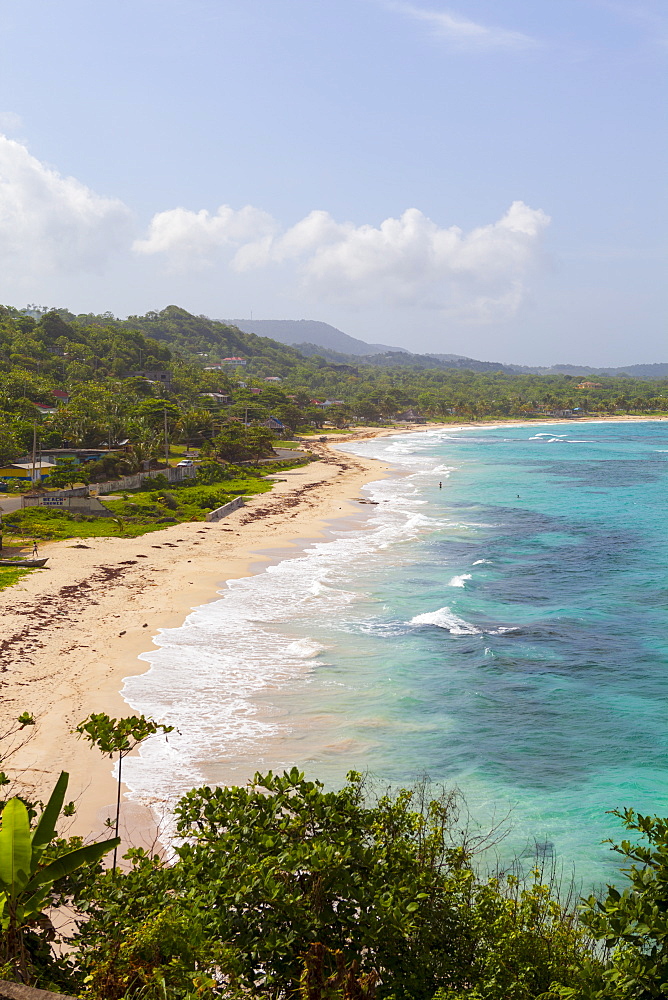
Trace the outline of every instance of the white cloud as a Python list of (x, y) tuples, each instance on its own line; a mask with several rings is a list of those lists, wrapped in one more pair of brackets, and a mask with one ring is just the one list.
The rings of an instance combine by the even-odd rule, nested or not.
[(12, 272), (28, 279), (32, 274), (96, 269), (114, 253), (129, 245), (130, 213), (121, 201), (100, 196), (74, 178), (62, 176), (31, 155), (24, 145), (0, 134), (0, 259), (5, 274)]
[[(466, 321), (481, 322), (493, 321), (512, 315), (523, 301), (527, 279), (540, 256), (540, 235), (549, 222), (547, 215), (518, 201), (496, 222), (465, 233), (458, 227), (441, 228), (416, 208), (407, 209), (400, 218), (388, 218), (377, 227), (336, 222), (326, 211), (314, 211), (281, 234), (273, 219), (249, 207), (238, 213), (226, 207), (216, 215), (179, 209), (158, 214), (151, 223), (148, 239), (134, 244), (139, 253), (165, 253), (173, 260), (200, 262), (206, 256), (212, 263), (215, 249), (226, 250), (230, 265), (239, 273), (280, 265), (286, 270), (288, 286), (297, 282), (301, 296), (317, 301), (329, 300), (350, 307), (398, 306), (436, 309)], [(256, 229), (259, 238), (249, 238)]]
[(270, 238), (277, 228), (272, 216), (249, 205), (237, 211), (223, 204), (214, 215), (204, 209), (196, 212), (183, 208), (167, 210), (156, 214), (151, 221), (147, 239), (134, 241), (133, 250), (142, 254), (164, 253), (174, 267), (181, 269), (211, 264), (216, 251), (223, 246), (234, 247), (266, 237)]
[(185, 274), (209, 265), (249, 283), (260, 270), (268, 287), (278, 281), (283, 292), (314, 303), (330, 301), (348, 308), (403, 307), (432, 310), (468, 322), (489, 322), (511, 316), (522, 302), (529, 277), (541, 255), (540, 236), (549, 221), (547, 215), (518, 201), (497, 221), (465, 233), (458, 226), (442, 227), (415, 208), (409, 208), (398, 218), (387, 218), (377, 226), (336, 221), (327, 211), (314, 211), (290, 227), (283, 227), (267, 213), (251, 205), (237, 210), (223, 204), (215, 213), (177, 208), (155, 214), (144, 239), (133, 240), (131, 212), (120, 200), (102, 197), (74, 178), (64, 177), (31, 155), (24, 145), (0, 135), (0, 273), (7, 289), (29, 287), (51, 275), (62, 282), (62, 276), (103, 270), (103, 264), (128, 264), (131, 245), (137, 258), (165, 260)]
[(290, 230), (273, 245), (271, 255), (277, 262), (295, 258), (300, 264), (303, 287), (311, 296), (340, 300), (359, 306), (385, 302), (399, 306), (430, 307), (471, 319), (484, 321), (514, 312), (521, 302), (526, 277), (536, 259), (537, 237), (549, 220), (542, 214), (517, 201), (498, 222), (478, 228), (465, 235), (459, 227), (441, 228), (416, 208), (408, 209), (398, 219), (388, 218), (377, 228), (367, 225), (336, 224), (325, 212), (313, 213)]
[(479, 24), (448, 10), (437, 11), (399, 2), (392, 2), (390, 7), (414, 19), (430, 25), (435, 34), (457, 48), (473, 51), (479, 51), (495, 49), (522, 49), (537, 46), (536, 40), (521, 32)]

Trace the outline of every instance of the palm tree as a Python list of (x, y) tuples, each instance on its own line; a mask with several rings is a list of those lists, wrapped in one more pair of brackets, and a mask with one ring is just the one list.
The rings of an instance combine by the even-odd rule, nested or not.
[(190, 450), (193, 439), (200, 438), (204, 436), (208, 436), (212, 430), (213, 418), (211, 413), (205, 409), (189, 409), (182, 414), (177, 424), (177, 433), (183, 438), (185, 438), (187, 449)]

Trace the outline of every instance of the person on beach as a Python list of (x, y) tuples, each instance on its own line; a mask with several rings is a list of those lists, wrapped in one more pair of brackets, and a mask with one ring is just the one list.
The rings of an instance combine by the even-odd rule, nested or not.
[(33, 538), (33, 543), (32, 558), (36, 558), (39, 556), (37, 539)]
[(442, 482), (439, 482), (439, 489), (442, 489)]

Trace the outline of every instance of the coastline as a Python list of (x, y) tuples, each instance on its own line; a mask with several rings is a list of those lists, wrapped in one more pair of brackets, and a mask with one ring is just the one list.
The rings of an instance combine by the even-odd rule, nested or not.
[[(595, 418), (462, 423), (363, 429), (354, 434), (329, 436), (326, 445), (312, 444), (321, 461), (282, 474), (271, 492), (251, 498), (245, 506), (218, 523), (193, 522), (172, 526), (136, 539), (104, 538), (56, 542), (44, 547), (50, 556), (51, 570), (32, 574), (0, 594), (0, 611), (3, 615), (0, 731), (23, 710), (33, 712), (38, 722), (33, 739), (9, 762), (35, 797), (44, 796), (62, 768), (71, 774), (69, 797), (77, 801), (77, 812), (69, 832), (84, 836), (101, 834), (105, 819), (113, 813), (116, 787), (109, 761), (72, 735), (70, 729), (92, 712), (105, 712), (113, 716), (133, 714), (120, 693), (124, 677), (144, 673), (150, 666), (138, 656), (146, 652), (158, 630), (180, 626), (192, 609), (219, 598), (221, 586), (228, 580), (248, 576), (314, 540), (327, 537), (328, 521), (366, 513), (354, 500), (361, 486), (388, 473), (385, 464), (339, 451), (335, 445), (368, 437), (481, 427), (542, 426), (588, 422), (650, 420), (643, 417)], [(122, 831), (135, 846), (151, 847), (157, 838), (154, 822), (148, 810), (124, 800)]]
[[(345, 516), (363, 516), (364, 508), (355, 501), (363, 484), (386, 475), (384, 463), (339, 453), (325, 445), (312, 444), (320, 460), (280, 474), (270, 493), (256, 495), (221, 522), (186, 522), (135, 538), (70, 539), (42, 545), (51, 568), (30, 574), (15, 585), (0, 592), (0, 613), (3, 619), (0, 714), (0, 733), (24, 710), (34, 715), (37, 723), (27, 744), (15, 753), (4, 768), (34, 797), (45, 798), (61, 769), (70, 772), (69, 798), (78, 806), (68, 832), (86, 837), (99, 836), (115, 809), (116, 784), (110, 760), (71, 733), (72, 728), (94, 711), (117, 717), (134, 714), (120, 693), (124, 678), (146, 672), (150, 665), (139, 658), (160, 630), (180, 626), (191, 610), (219, 598), (224, 582), (249, 575), (315, 539), (327, 537), (327, 523)], [(136, 846), (152, 847), (156, 840), (155, 825), (149, 811), (125, 799), (121, 833)], [(360, 437), (394, 434), (395, 430), (374, 429), (355, 436)]]

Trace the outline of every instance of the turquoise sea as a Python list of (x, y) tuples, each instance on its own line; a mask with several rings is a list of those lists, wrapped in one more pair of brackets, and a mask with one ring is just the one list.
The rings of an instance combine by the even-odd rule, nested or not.
[(474, 819), (484, 825), (508, 816), (504, 854), (553, 859), (588, 885), (615, 877), (615, 861), (602, 839), (622, 832), (609, 810), (629, 805), (646, 812), (668, 813), (668, 422), (576, 422), (428, 432), (350, 443), (348, 451), (381, 459), (397, 473), (362, 490), (375, 505), (360, 505), (360, 517), (335, 523), (331, 539), (314, 543), (252, 577), (227, 585), (220, 599), (193, 612), (183, 627), (160, 633), (148, 673), (127, 680), (124, 695), (135, 708), (176, 724), (182, 735), (146, 746), (142, 758), (129, 763), (128, 781), (136, 797), (167, 801), (194, 784), (245, 780), (257, 769), (297, 764), (329, 784), (341, 783), (348, 769), (369, 770), (382, 781), (403, 785), (422, 775), (460, 787)]

